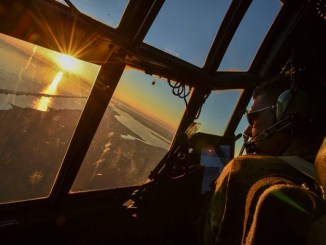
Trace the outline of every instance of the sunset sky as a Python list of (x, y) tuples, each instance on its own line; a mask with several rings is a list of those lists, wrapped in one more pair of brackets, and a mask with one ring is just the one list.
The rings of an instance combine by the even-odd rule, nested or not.
[(156, 117), (161, 120), (165, 121), (169, 124), (175, 127), (177, 126), (185, 109), (185, 105), (184, 100), (177, 97), (172, 94), (172, 90), (169, 86), (167, 82), (146, 74), (137, 70), (129, 68), (124, 73), (119, 83), (114, 95), (121, 99), (125, 100), (129, 104), (134, 106), (139, 110)]

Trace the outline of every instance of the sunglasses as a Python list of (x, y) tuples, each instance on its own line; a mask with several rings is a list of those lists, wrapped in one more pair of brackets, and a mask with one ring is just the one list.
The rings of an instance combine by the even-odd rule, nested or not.
[(260, 113), (260, 112), (270, 109), (274, 109), (275, 107), (275, 105), (271, 106), (270, 106), (255, 110), (250, 110), (252, 109), (247, 110), (246, 113), (247, 120), (250, 126), (253, 126), (254, 123), (257, 119)]

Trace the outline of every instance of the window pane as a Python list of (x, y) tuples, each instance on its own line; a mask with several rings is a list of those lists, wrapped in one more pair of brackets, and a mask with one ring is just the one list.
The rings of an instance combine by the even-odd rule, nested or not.
[(205, 0), (201, 1), (195, 0), (180, 1), (172, 0), (166, 0), (160, 12), (149, 31), (144, 41), (149, 44), (164, 51), (189, 62), (199, 67), (203, 66), (218, 29), (229, 6), (231, 1), (227, 0)]
[(63, 0), (55, 0), (58, 2), (64, 5), (68, 6), (68, 4)]
[(0, 147), (0, 203), (45, 197), (49, 195), (64, 156), (92, 86), (97, 76), (100, 67), (73, 58), (11, 37), (0, 34), (0, 50), (1, 54), (0, 63)]
[(107, 1), (99, 0), (71, 0), (71, 1), (78, 10), (83, 13), (103, 23), (115, 28), (118, 27), (119, 24), (123, 14), (129, 2), (129, 0), (111, 0)]
[(225, 90), (221, 91), (213, 91), (209, 96), (203, 106), (200, 116), (196, 121), (201, 124), (200, 128), (199, 128), (198, 132), (201, 132), (216, 135), (223, 135), (227, 125), (231, 117), (235, 107), (242, 92), (242, 90)]
[(108, 189), (144, 184), (149, 174), (168, 151), (169, 147), (183, 114), (185, 105), (184, 100), (174, 96), (167, 82), (153, 77), (144, 73), (144, 72), (128, 68), (124, 72), (113, 96), (99, 126), (72, 188), (71, 192), (75, 192), (91, 190)]
[(241, 23), (234, 36), (229, 46), (218, 70), (220, 71), (224, 70), (232, 70), (247, 71), (249, 68), (257, 51), (269, 29), (271, 25), (278, 13), (281, 7), (281, 1), (277, 0), (267, 0), (263, 1), (259, 0), (254, 0), (251, 4)]

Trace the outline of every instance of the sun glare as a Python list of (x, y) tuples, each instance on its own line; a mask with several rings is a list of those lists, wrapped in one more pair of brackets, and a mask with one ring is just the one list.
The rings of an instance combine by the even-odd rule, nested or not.
[[(58, 85), (63, 75), (63, 71), (59, 71), (55, 77), (52, 82), (43, 92), (45, 94), (55, 94)], [(47, 111), (48, 108), (51, 103), (51, 99), (50, 97), (42, 96), (36, 103), (35, 109), (42, 111)]]
[(71, 56), (64, 54), (59, 54), (57, 60), (57, 61), (61, 67), (63, 69), (67, 71), (78, 71), (78, 66), (79, 60)]

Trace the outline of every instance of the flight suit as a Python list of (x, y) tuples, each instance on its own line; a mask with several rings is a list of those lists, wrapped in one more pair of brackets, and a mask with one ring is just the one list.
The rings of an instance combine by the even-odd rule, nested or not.
[[(223, 170), (216, 182), (215, 191), (212, 193), (202, 217), (201, 225), (202, 241), (203, 244), (304, 244), (306, 238), (308, 234), (311, 223), (315, 220), (318, 215), (316, 208), (319, 197), (314, 194), (315, 185), (313, 180), (291, 166), (279, 157), (260, 155), (244, 155), (236, 158), (229, 162)], [(256, 210), (258, 205), (262, 209)]]

